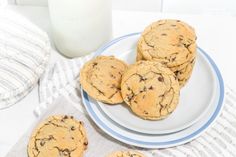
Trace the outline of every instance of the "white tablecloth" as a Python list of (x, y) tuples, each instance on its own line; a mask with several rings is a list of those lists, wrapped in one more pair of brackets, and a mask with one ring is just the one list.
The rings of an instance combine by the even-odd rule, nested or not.
[[(233, 71), (236, 66), (235, 57), (236, 59), (236, 52), (235, 41), (234, 39), (236, 35), (236, 18), (231, 16), (199, 15), (189, 15), (163, 14), (148, 12), (136, 12), (114, 11), (113, 14), (113, 30), (114, 38), (126, 34), (143, 30), (143, 28), (151, 22), (161, 18), (179, 18), (193, 25), (197, 31), (198, 41), (198, 45), (205, 49), (215, 61), (219, 67), (223, 75), (225, 81), (232, 89), (236, 89), (236, 76)], [(39, 103), (37, 86), (25, 99), (12, 107), (5, 110), (0, 110), (0, 122), (1, 126), (0, 133), (0, 156), (4, 156), (8, 151), (29, 127), (35, 119), (33, 111)], [(49, 23), (50, 23), (47, 8), (41, 7), (10, 7), (13, 9), (23, 14), (34, 23), (50, 34)], [(52, 62), (55, 62), (61, 56), (56, 53), (52, 55)]]
[[(88, 148), (85, 152), (84, 157), (104, 157), (111, 152), (119, 150), (135, 149), (136, 151), (140, 151), (148, 157), (235, 157), (236, 153), (236, 118), (232, 111), (233, 108), (236, 109), (236, 104), (231, 102), (235, 102), (235, 94), (231, 91), (227, 89), (225, 100), (225, 106), (223, 112), (214, 125), (199, 137), (197, 139), (190, 142), (186, 144), (175, 147), (164, 149), (145, 149), (139, 148), (124, 144), (109, 136), (100, 129), (97, 126), (89, 117), (86, 113), (84, 109), (80, 99), (73, 88), (68, 88), (67, 86), (67, 90), (57, 95), (57, 98), (52, 102), (46, 102), (42, 104), (37, 108), (37, 112), (39, 116), (38, 120), (33, 124), (9, 152), (6, 157), (27, 157), (27, 146), (31, 133), (33, 129), (40, 121), (44, 119), (50, 115), (60, 114), (73, 115), (75, 118), (84, 122), (89, 142)], [(56, 68), (64, 67), (62, 64), (61, 66)], [(57, 80), (56, 83), (60, 84)], [(227, 123), (227, 121), (232, 123)]]

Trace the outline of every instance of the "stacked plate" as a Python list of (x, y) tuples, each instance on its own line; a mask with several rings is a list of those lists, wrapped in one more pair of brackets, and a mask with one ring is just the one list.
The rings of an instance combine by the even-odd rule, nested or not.
[[(196, 61), (192, 76), (185, 87), (181, 89), (180, 101), (175, 111), (166, 119), (158, 121), (152, 121), (140, 119), (130, 111), (126, 104), (108, 105), (97, 101), (88, 96), (86, 92), (82, 90), (82, 96), (84, 105), (88, 113), (93, 120), (104, 132), (120, 141), (131, 145), (148, 148), (164, 148), (179, 145), (190, 141), (197, 137), (207, 129), (214, 121), (220, 113), (223, 105), (224, 93), (224, 86), (221, 74), (213, 60), (199, 47)], [(134, 33), (115, 39), (98, 50), (96, 55), (112, 55), (125, 61), (130, 64), (135, 63), (136, 53), (136, 45), (141, 33)]]

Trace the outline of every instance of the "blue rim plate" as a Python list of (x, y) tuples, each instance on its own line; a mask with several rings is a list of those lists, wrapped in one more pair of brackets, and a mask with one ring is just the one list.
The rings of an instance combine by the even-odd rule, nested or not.
[[(114, 122), (110, 119), (103, 113), (99, 107), (100, 106), (89, 97), (86, 92), (82, 90), (82, 97), (84, 105), (88, 113), (93, 120), (104, 132), (122, 142), (141, 147), (150, 148), (164, 148), (179, 145), (188, 142), (197, 137), (207, 129), (216, 119), (219, 115), (221, 110), (223, 106), (224, 94), (224, 86), (223, 79), (220, 72), (218, 68), (214, 62), (206, 52), (202, 49), (198, 47), (198, 51), (205, 57), (210, 64), (215, 73), (216, 78), (218, 86), (217, 91), (219, 96), (216, 99), (212, 111), (205, 116), (195, 124), (185, 130), (167, 135), (147, 135), (131, 131), (125, 128)], [(103, 52), (105, 50), (112, 45), (122, 40), (133, 36), (140, 35), (140, 33), (132, 33), (134, 34), (129, 34), (113, 40), (96, 51), (95, 55), (101, 55)]]

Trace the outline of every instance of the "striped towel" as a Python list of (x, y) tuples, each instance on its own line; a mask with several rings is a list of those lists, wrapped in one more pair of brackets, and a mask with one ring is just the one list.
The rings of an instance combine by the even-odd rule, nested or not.
[(2, 9), (0, 12), (0, 109), (7, 107), (15, 103), (21, 99), (29, 93), (37, 83), (39, 78), (46, 68), (49, 61), (50, 51), (50, 42), (47, 34), (31, 23), (26, 19), (18, 14), (6, 9)]
[[(226, 90), (226, 95), (224, 108), (221, 114), (216, 121), (212, 127), (210, 128), (198, 138), (186, 144), (171, 148), (148, 151), (147, 150), (147, 154), (152, 154), (153, 157), (203, 157), (207, 156), (218, 157), (236, 157), (236, 117), (235, 113), (236, 109), (236, 94), (228, 86)], [(41, 109), (46, 108), (56, 100), (59, 96), (63, 96), (67, 98), (67, 100), (74, 104), (74, 106), (81, 111), (83, 111), (82, 105), (78, 105), (79, 101), (81, 104), (81, 98), (78, 94), (78, 92), (75, 88), (79, 76), (78, 76), (80, 69), (84, 63), (90, 59), (93, 55), (92, 53), (91, 55), (80, 58), (69, 60), (65, 60), (57, 62), (56, 64), (46, 71), (45, 75), (40, 79), (40, 98), (41, 104), (35, 111), (36, 115), (41, 115)]]

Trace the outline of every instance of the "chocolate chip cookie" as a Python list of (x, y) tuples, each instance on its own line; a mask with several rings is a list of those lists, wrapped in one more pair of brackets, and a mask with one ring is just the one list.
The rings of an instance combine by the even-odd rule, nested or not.
[(31, 136), (28, 145), (28, 156), (31, 157), (82, 157), (83, 155), (84, 150), (86, 150), (88, 143), (86, 135), (85, 129), (82, 122), (76, 120), (71, 116), (57, 115), (59, 116), (52, 116), (43, 121), (43, 122), (36, 127)]
[[(181, 65), (188, 63), (193, 60), (196, 56), (196, 37), (195, 32), (193, 28), (187, 24), (181, 21), (177, 20), (161, 20), (153, 23), (145, 29), (140, 38), (138, 42), (137, 49), (137, 60), (153, 60), (158, 61), (170, 68), (178, 70), (175, 71), (179, 71), (183, 68), (177, 68)], [(187, 80), (185, 81), (180, 81), (180, 86), (183, 86)], [(184, 72), (182, 75), (185, 76)], [(186, 78), (188, 75), (186, 73)], [(189, 66), (192, 67), (194, 66)]]
[(124, 72), (127, 68), (127, 65), (122, 61), (112, 56), (99, 56), (94, 59), (93, 59), (84, 65), (80, 73), (80, 82), (82, 86), (83, 89), (92, 97), (97, 100), (110, 104), (115, 104), (123, 102), (123, 98), (122, 98), (120, 90), (121, 90), (120, 83), (121, 85), (121, 79)]
[(173, 112), (177, 105), (179, 100), (179, 91), (180, 89), (178, 81), (175, 75), (171, 70), (160, 63), (155, 61), (139, 61), (132, 65), (131, 65), (123, 75), (122, 79), (121, 88), (122, 95), (124, 100), (135, 114), (144, 119), (153, 120), (158, 120), (162, 119), (166, 117)]
[(136, 151), (116, 151), (118, 152), (114, 152), (107, 156), (108, 157), (146, 157), (144, 155)]

